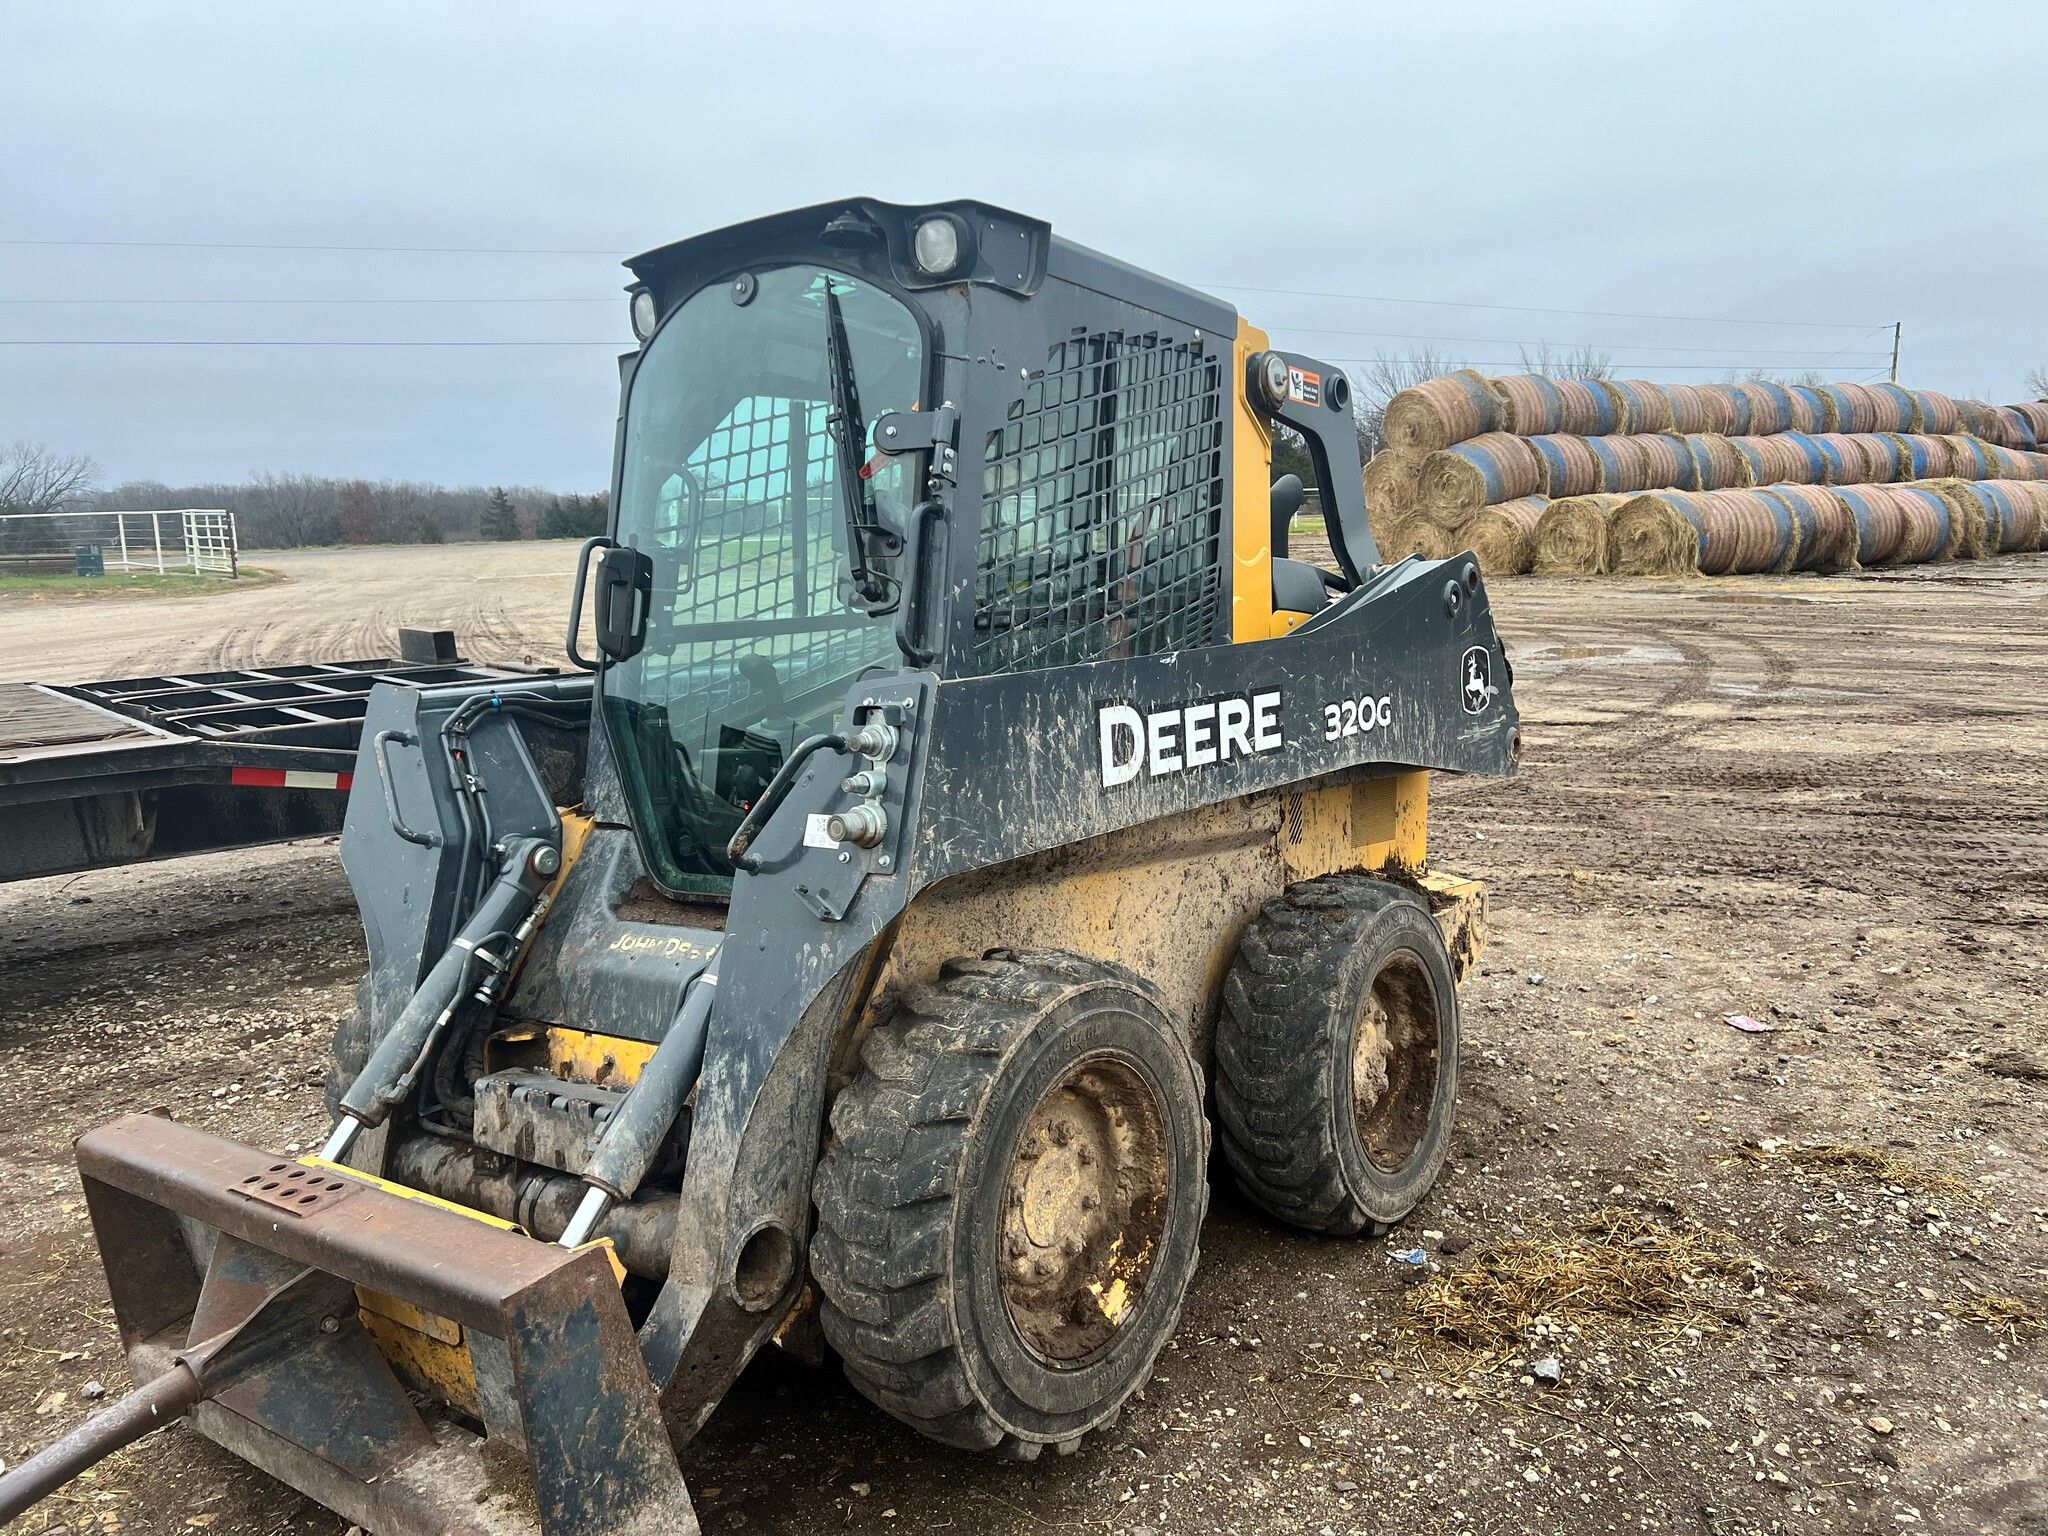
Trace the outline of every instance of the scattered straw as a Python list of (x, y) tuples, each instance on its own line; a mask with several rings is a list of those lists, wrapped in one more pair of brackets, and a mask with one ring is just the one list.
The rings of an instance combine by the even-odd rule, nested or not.
[(1795, 1290), (1805, 1288), (1802, 1277), (1782, 1274), (1739, 1247), (1731, 1235), (1705, 1228), (1679, 1232), (1635, 1211), (1609, 1207), (1569, 1224), (1546, 1228), (1476, 1251), (1470, 1263), (1426, 1280), (1403, 1297), (1403, 1326), (1443, 1352), (1463, 1352), (1470, 1364), (1527, 1346), (1538, 1319), (1558, 1327), (1608, 1334), (1627, 1327), (1665, 1337), (1692, 1328), (1704, 1334), (1741, 1319), (1741, 1299), (1765, 1282)]
[(1931, 1169), (1887, 1149), (1860, 1144), (1824, 1143), (1788, 1144), (1768, 1141), (1741, 1145), (1737, 1154), (1744, 1160), (1763, 1165), (1788, 1164), (1800, 1170), (1820, 1174), (1838, 1174), (1861, 1182), (1966, 1200), (1972, 1197), (1971, 1187), (1964, 1179), (1943, 1170)]
[(2025, 1335), (2048, 1332), (2048, 1293), (2040, 1301), (1994, 1293), (1972, 1296), (1951, 1302), (1944, 1308), (1959, 1320), (1976, 1324), (2015, 1340)]

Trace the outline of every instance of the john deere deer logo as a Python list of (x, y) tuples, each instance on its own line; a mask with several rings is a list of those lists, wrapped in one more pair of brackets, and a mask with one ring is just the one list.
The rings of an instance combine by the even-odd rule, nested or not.
[(1462, 698), (1465, 711), (1471, 714), (1478, 714), (1484, 711), (1497, 690), (1491, 682), (1490, 653), (1486, 647), (1476, 646), (1465, 651), (1462, 661)]

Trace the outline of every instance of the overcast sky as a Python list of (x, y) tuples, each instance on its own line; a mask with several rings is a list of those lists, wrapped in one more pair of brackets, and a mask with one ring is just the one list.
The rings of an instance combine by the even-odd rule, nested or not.
[[(2010, 401), (2048, 351), (2048, 4), (1724, 3), (1289, 5), (1258, 16), (1240, 4), (959, 6), (236, 4), (1, 3), (0, 334), (0, 357), (0, 442), (26, 436), (97, 458), (108, 480), (234, 478), (262, 469), (594, 489), (607, 481), (618, 351), (628, 336), (618, 260), (638, 249), (769, 211), (857, 192), (903, 201), (971, 195), (1047, 218), (1059, 232), (1228, 298), (1286, 345), (1337, 360), (1405, 350), (1425, 335), (1450, 354), (1511, 372), (1521, 343), (1599, 344), (1626, 374), (1691, 381), (1749, 365), (1882, 378), (1894, 319), (1904, 321), (1903, 382)], [(90, 339), (559, 341), (576, 345), (467, 347), (81, 346)], [(534, 248), (591, 254), (509, 255), (179, 248), (114, 242)], [(292, 304), (312, 297), (423, 300), (405, 304)], [(1810, 326), (1538, 312), (1605, 311)], [(127, 303), (139, 299), (268, 299), (265, 304)]]

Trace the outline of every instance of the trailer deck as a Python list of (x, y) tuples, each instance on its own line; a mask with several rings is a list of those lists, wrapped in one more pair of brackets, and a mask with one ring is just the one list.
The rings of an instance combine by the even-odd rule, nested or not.
[(532, 675), (528, 670), (474, 665), (455, 657), (448, 635), (405, 636), (408, 656), (126, 678), (72, 685), (0, 683), (0, 882), (336, 831), (340, 825), (369, 693), (377, 686), (427, 687)]

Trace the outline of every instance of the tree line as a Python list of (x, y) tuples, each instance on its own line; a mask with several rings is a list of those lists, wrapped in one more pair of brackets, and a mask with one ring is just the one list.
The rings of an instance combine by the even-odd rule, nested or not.
[(64, 454), (39, 443), (23, 441), (0, 447), (0, 514), (219, 508), (235, 514), (238, 539), (243, 548), (285, 548), (344, 544), (437, 543), (454, 540), (581, 539), (605, 532), (609, 506), (609, 492), (563, 493), (528, 485), (446, 487), (434, 483), (262, 472), (243, 480), (174, 484), (142, 479), (102, 487), (97, 467), (89, 457)]

